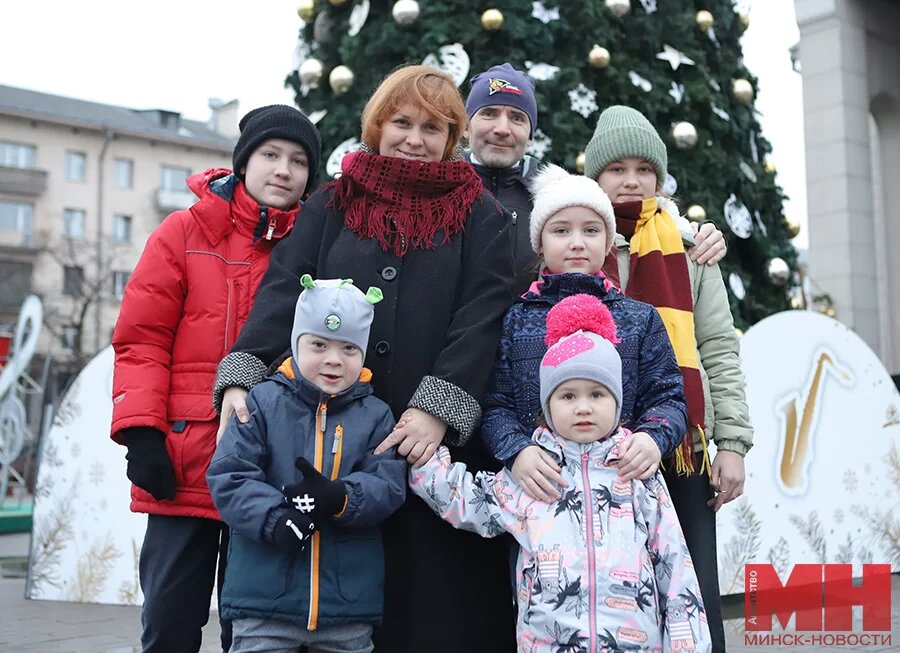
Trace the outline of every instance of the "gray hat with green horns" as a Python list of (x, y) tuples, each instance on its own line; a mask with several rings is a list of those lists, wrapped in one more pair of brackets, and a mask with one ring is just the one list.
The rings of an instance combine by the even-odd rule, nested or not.
[(313, 280), (308, 273), (301, 277), (300, 282), (304, 289), (299, 296), (296, 306), (291, 338), (292, 355), (297, 359), (297, 342), (300, 336), (306, 334), (316, 335), (323, 338), (347, 342), (359, 348), (365, 357), (370, 330), (374, 315), (374, 305), (383, 299), (382, 290), (371, 286), (365, 294), (353, 284), (352, 279)]

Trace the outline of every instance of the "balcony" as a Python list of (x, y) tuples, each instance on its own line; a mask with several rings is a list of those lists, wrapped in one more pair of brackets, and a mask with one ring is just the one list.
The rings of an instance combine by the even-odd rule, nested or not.
[(162, 212), (167, 213), (188, 208), (197, 201), (196, 197), (190, 190), (171, 190), (163, 188), (158, 188), (156, 195), (156, 204), (158, 209)]
[(31, 168), (17, 168), (0, 166), (0, 192), (5, 193), (35, 197), (39, 196), (46, 192), (48, 172), (44, 170)]

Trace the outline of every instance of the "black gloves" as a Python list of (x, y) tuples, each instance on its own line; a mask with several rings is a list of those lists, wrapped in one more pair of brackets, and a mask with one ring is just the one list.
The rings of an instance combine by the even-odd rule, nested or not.
[(315, 530), (315, 526), (310, 516), (306, 515), (295, 509), (289, 509), (276, 523), (273, 534), (273, 541), (280, 551), (288, 555), (300, 554), (305, 549), (308, 541), (312, 536)]
[(329, 480), (316, 470), (312, 464), (302, 456), (295, 460), (295, 466), (303, 475), (303, 480), (297, 483), (286, 485), (282, 488), (285, 498), (292, 508), (305, 514), (310, 514), (314, 519), (338, 515), (344, 508), (347, 497), (347, 491), (344, 482), (339, 480)]
[(157, 500), (173, 500), (176, 494), (174, 469), (166, 449), (164, 433), (152, 427), (132, 427), (121, 430), (121, 436), (128, 449), (126, 460), (128, 461), (126, 474), (129, 480), (135, 485), (147, 491)]

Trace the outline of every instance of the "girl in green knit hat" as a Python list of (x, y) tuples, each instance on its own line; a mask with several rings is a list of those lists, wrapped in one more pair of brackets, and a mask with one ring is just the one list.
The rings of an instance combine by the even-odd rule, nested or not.
[[(692, 231), (678, 229), (676, 204), (659, 194), (667, 175), (666, 146), (651, 123), (639, 111), (625, 106), (612, 106), (602, 113), (586, 150), (585, 176), (595, 179), (613, 203), (616, 231), (613, 249), (604, 266), (604, 273), (629, 296), (656, 306), (666, 326), (684, 381), (689, 427), (682, 444), (666, 465), (665, 475), (699, 579), (715, 652), (726, 650), (717, 573), (715, 514), (720, 507), (742, 495), (745, 475), (743, 458), (752, 445), (752, 434), (739, 359), (739, 347), (721, 272), (717, 265), (699, 265), (685, 251), (694, 243)], [(717, 451), (711, 463), (707, 450), (707, 442), (715, 441)]]

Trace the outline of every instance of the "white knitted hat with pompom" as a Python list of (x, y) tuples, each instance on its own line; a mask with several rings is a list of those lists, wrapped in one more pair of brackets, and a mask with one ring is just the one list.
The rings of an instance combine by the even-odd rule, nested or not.
[(615, 219), (612, 205), (608, 197), (595, 181), (585, 176), (570, 174), (560, 167), (552, 164), (546, 164), (535, 176), (530, 185), (530, 190), (534, 203), (530, 218), (530, 239), (533, 250), (538, 254), (541, 241), (541, 232), (547, 220), (562, 209), (573, 206), (582, 206), (590, 209), (597, 213), (605, 223), (607, 233), (606, 238), (607, 245), (605, 255), (611, 249), (615, 233)]

